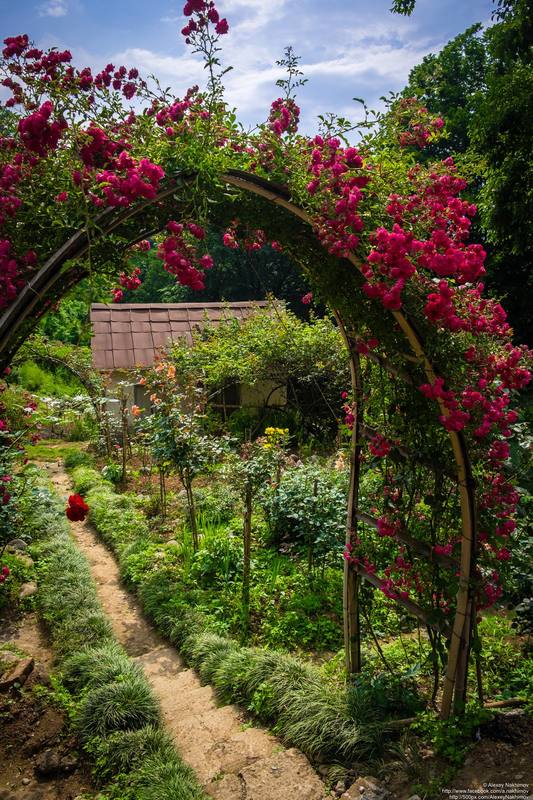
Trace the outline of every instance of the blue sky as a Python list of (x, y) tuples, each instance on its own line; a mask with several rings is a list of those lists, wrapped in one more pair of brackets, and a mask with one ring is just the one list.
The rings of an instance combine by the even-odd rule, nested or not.
[[(411, 68), (430, 52), (437, 52), (445, 43), (474, 22), (490, 24), (491, 0), (418, 0), (414, 14), (408, 19), (390, 13), (390, 0), (220, 0), (217, 6), (230, 22), (230, 34), (223, 38), (223, 63), (234, 66), (226, 81), (228, 102), (238, 108), (240, 120), (248, 126), (265, 119), (270, 103), (279, 94), (274, 82), (281, 74), (275, 63), (286, 45), (293, 44), (309, 82), (299, 92), (298, 98), (302, 111), (302, 127), (305, 132), (313, 132), (317, 115), (330, 111), (357, 120), (361, 108), (351, 100), (362, 96), (372, 108), (379, 107), (379, 96), (404, 87)], [(165, 86), (171, 86), (177, 95), (182, 95), (188, 86), (203, 80), (201, 63), (189, 54), (179, 32), (185, 21), (181, 12), (184, 3), (167, 0), (44, 0), (0, 0), (1, 37), (26, 32), (41, 47), (55, 46), (72, 49), (76, 65), (100, 68), (108, 62), (138, 67), (143, 73), (154, 73)]]

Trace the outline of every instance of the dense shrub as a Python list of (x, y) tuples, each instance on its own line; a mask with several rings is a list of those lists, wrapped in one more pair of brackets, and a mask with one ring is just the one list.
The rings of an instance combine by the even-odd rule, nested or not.
[(238, 497), (231, 487), (226, 484), (212, 482), (209, 486), (195, 488), (195, 503), (198, 519), (200, 529), (203, 523), (218, 522), (225, 522), (232, 518), (239, 501)]
[(270, 531), (271, 540), (274, 545), (281, 548), (296, 548), (300, 550), (310, 550), (314, 557), (323, 557), (341, 550), (344, 540), (346, 502), (345, 477), (324, 468), (312, 464), (285, 470), (278, 486), (269, 488), (263, 495), (262, 501)]
[(193, 555), (191, 570), (191, 577), (197, 578), (200, 583), (207, 586), (219, 583), (226, 583), (237, 578), (241, 574), (243, 561), (242, 544), (241, 538), (223, 529), (217, 529), (209, 537), (202, 540), (202, 548)]
[(353, 717), (380, 720), (392, 717), (410, 717), (425, 708), (425, 700), (420, 694), (413, 678), (399, 674), (381, 673), (370, 679), (367, 675), (363, 678), (359, 677), (354, 684), (348, 690), (348, 706)]
[(77, 467), (83, 466), (88, 467), (94, 467), (94, 459), (90, 454), (82, 450), (78, 450), (67, 454), (64, 459), (64, 464), (66, 469), (71, 470)]

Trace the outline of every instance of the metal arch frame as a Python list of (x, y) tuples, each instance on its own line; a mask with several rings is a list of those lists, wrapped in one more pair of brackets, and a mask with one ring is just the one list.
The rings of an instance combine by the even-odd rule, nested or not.
[[(472, 590), (471, 579), (475, 563), (476, 534), (475, 493), (467, 445), (461, 432), (448, 431), (455, 461), (460, 498), (462, 533), (456, 615), (453, 624), (441, 706), (441, 716), (446, 719), (450, 715), (453, 701), (456, 710), (460, 710), (465, 699), (467, 671), (473, 615)], [(19, 345), (16, 341), (19, 329), (35, 310), (34, 320), (39, 317), (39, 303), (58, 284), (62, 277), (66, 279), (60, 295), (74, 284), (63, 273), (63, 266), (67, 261), (81, 258), (90, 250), (91, 242), (87, 229), (81, 229), (69, 238), (42, 266), (0, 318), (0, 364), (4, 353), (4, 365)], [(284, 209), (310, 226), (313, 224), (310, 214), (292, 202), (286, 188), (246, 172), (230, 170), (219, 178), (223, 183), (256, 195)], [(153, 199), (119, 212), (107, 210), (96, 219), (97, 231), (94, 237), (96, 241), (103, 239), (126, 222), (138, 216), (149, 206), (168, 198), (179, 189), (179, 181), (188, 181), (188, 176), (179, 176)], [(404, 334), (414, 355), (423, 367), (428, 381), (432, 386), (437, 378), (434, 368), (424, 349), (422, 339), (413, 324), (401, 310), (390, 312)], [(346, 333), (345, 324), (340, 325), (349, 351), (353, 369), (356, 352)], [(361, 272), (362, 264), (351, 254), (347, 259)], [(449, 413), (439, 399), (440, 412), (446, 417)], [(79, 272), (76, 281), (83, 277), (84, 272)], [(134, 237), (131, 243), (138, 241), (140, 237)]]

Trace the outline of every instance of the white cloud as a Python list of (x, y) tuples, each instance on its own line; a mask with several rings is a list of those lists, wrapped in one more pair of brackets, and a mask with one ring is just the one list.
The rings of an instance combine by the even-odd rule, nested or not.
[(337, 58), (311, 63), (303, 63), (302, 69), (305, 75), (322, 75), (334, 77), (358, 78), (371, 73), (390, 80), (396, 83), (398, 79), (406, 78), (411, 67), (420, 61), (427, 51), (422, 48), (415, 48), (408, 46), (396, 49), (389, 44), (368, 46), (363, 50), (347, 51)]
[[(220, 5), (220, 10), (223, 15), (228, 15), (232, 32), (234, 36), (255, 34), (262, 30), (266, 27), (281, 19), (284, 15), (288, 0), (270, 0), (266, 3), (262, 0), (225, 0)], [(238, 16), (243, 10), (247, 15), (232, 26), (231, 25), (231, 19), (234, 15)]]
[[(303, 0), (301, 15), (290, 14), (290, 0), (220, 0), (219, 9), (230, 20), (230, 35), (221, 39), (223, 65), (232, 65), (233, 69), (225, 76), (225, 96), (230, 107), (235, 107), (242, 122), (250, 126), (266, 118), (271, 103), (278, 93), (275, 81), (283, 76), (283, 70), (275, 65), (287, 43), (294, 41), (302, 56), (301, 67), (309, 82), (298, 91), (298, 101), (302, 109), (301, 130), (308, 133), (315, 129), (317, 115), (331, 110), (356, 122), (364, 116), (361, 107), (350, 100), (355, 96), (362, 96), (371, 108), (378, 108), (382, 105), (378, 98), (390, 89), (397, 91), (405, 84), (410, 70), (430, 50), (437, 51), (442, 45), (421, 32), (413, 21), (390, 18), (379, 20), (332, 8), (328, 19), (335, 36), (324, 35), (323, 20), (307, 0)], [(182, 96), (186, 89), (193, 84), (205, 85), (206, 75), (201, 60), (184, 49), (176, 55), (158, 52), (156, 47), (145, 46), (127, 49), (109, 56), (113, 62), (138, 66), (144, 74), (152, 73), (177, 96)], [(179, 18), (169, 16), (168, 21), (179, 25)]]
[(39, 7), (39, 16), (62, 17), (68, 14), (68, 0), (49, 0)]

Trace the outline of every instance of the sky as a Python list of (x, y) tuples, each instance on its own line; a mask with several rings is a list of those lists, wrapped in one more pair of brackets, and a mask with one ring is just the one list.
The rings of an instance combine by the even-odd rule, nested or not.
[[(301, 131), (311, 133), (315, 130), (318, 115), (331, 112), (355, 121), (361, 117), (361, 107), (353, 101), (353, 97), (362, 97), (370, 108), (381, 108), (380, 96), (401, 90), (406, 84), (410, 69), (431, 52), (438, 52), (445, 43), (477, 21), (490, 26), (491, 0), (418, 0), (413, 15), (407, 18), (390, 13), (391, 0), (223, 0), (219, 0), (216, 7), (229, 20), (230, 34), (221, 38), (223, 64), (233, 68), (225, 78), (227, 102), (238, 110), (238, 118), (248, 127), (266, 119), (270, 104), (280, 93), (274, 82), (283, 75), (276, 63), (287, 45), (292, 45), (301, 59), (301, 68), (309, 82), (298, 90), (298, 102), (302, 110)], [(72, 51), (75, 65), (100, 69), (110, 61), (116, 65), (136, 66), (144, 74), (154, 74), (181, 97), (189, 85), (205, 81), (202, 63), (189, 52), (180, 33), (185, 21), (182, 12), (184, 0), (149, 0), (0, 0), (0, 38), (26, 32), (37, 46), (67, 48)]]

